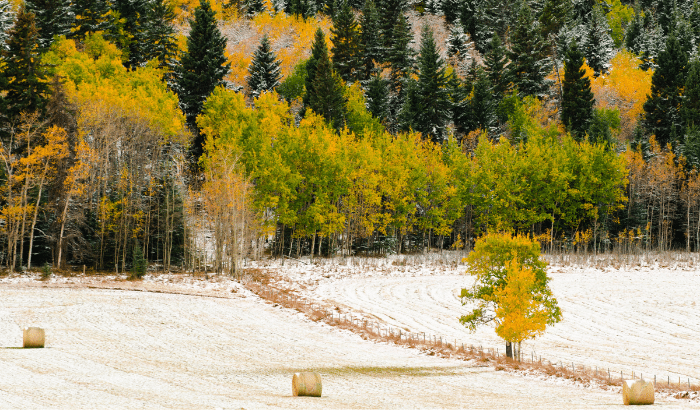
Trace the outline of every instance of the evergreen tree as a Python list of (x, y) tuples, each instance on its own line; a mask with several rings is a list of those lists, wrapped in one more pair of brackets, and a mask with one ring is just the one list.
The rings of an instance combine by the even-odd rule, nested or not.
[(458, 21), (460, 17), (460, 0), (441, 0), (441, 5), (440, 7), (443, 13), (447, 24), (451, 25)]
[(394, 36), (392, 45), (388, 52), (388, 60), (391, 65), (391, 72), (390, 76), (391, 80), (392, 88), (395, 92), (400, 92), (403, 86), (404, 81), (413, 71), (415, 60), (415, 53), (411, 47), (413, 40), (413, 36), (407, 18), (402, 15), (399, 19), (394, 30)]
[(367, 103), (367, 107), (370, 113), (377, 118), (383, 121), (388, 117), (389, 109), (388, 105), (389, 99), (389, 91), (388, 82), (379, 75), (374, 75), (367, 83), (366, 97)]
[(163, 69), (167, 72), (172, 72), (176, 64), (178, 49), (175, 37), (175, 32), (174, 23), (176, 16), (172, 4), (167, 0), (151, 0), (144, 30), (144, 44), (143, 51), (145, 60), (148, 61), (155, 59), (159, 62), (159, 67)]
[(6, 48), (6, 42), (9, 35), (9, 30), (14, 23), (15, 14), (12, 10), (12, 6), (8, 0), (0, 0), (0, 51)]
[(600, 144), (606, 144), (611, 147), (612, 143), (612, 134), (610, 130), (610, 124), (604, 114), (599, 110), (593, 110), (593, 113), (588, 131), (588, 138), (590, 142), (594, 142)]
[(331, 41), (333, 45), (331, 51), (333, 55), (333, 66), (338, 74), (344, 81), (349, 82), (353, 81), (360, 77), (360, 66), (361, 62), (360, 47), (361, 40), (358, 23), (356, 21), (351, 8), (347, 1), (344, 1), (340, 7), (340, 9), (333, 18), (333, 26), (331, 29)]
[(496, 113), (497, 102), (494, 101), (491, 82), (487, 74), (480, 67), (476, 73), (476, 81), (474, 84), (473, 95), (470, 101), (471, 122), (470, 127), (470, 131), (480, 129), (489, 132), (496, 126)]
[(508, 63), (507, 51), (501, 41), (499, 36), (493, 36), (490, 45), (489, 50), (484, 57), (484, 61), (488, 78), (491, 84), (493, 96), (497, 104), (508, 92), (512, 83), (509, 71), (507, 67)]
[(571, 11), (571, 4), (570, 0), (546, 0), (539, 18), (540, 30), (544, 39), (548, 39), (552, 35), (557, 35), (560, 31), (567, 23), (570, 17)]
[(584, 24), (588, 23), (592, 13), (593, 9), (596, 4), (596, 0), (572, 0), (572, 18)]
[(245, 15), (249, 17), (249, 18), (261, 13), (265, 11), (266, 8), (263, 0), (245, 0), (244, 5)]
[(326, 47), (325, 36), (322, 30), (319, 27), (315, 33), (314, 40), (312, 44), (311, 56), (306, 63), (306, 70), (305, 85), (306, 91), (303, 98), (304, 107), (308, 109), (310, 102), (310, 98), (317, 93), (314, 88), (316, 77), (318, 64), (323, 59), (328, 59), (328, 51)]
[(668, 143), (675, 143), (671, 137), (683, 131), (679, 109), (682, 102), (682, 94), (686, 81), (688, 66), (688, 56), (683, 52), (677, 39), (672, 34), (667, 41), (665, 50), (659, 53), (657, 61), (658, 67), (652, 76), (651, 93), (643, 107), (645, 112), (643, 120), (644, 127), (649, 135), (655, 135), (660, 145), (664, 146)]
[(510, 68), (510, 74), (521, 96), (543, 96), (547, 91), (549, 83), (546, 79), (552, 65), (547, 55), (547, 44), (541, 36), (538, 26), (527, 3), (523, 3), (510, 39), (511, 43), (511, 49), (508, 55), (511, 61)]
[(82, 40), (87, 33), (93, 33), (99, 31), (105, 32), (115, 28), (111, 26), (110, 6), (106, 0), (73, 0), (73, 10), (75, 17), (75, 26), (70, 36)]
[(682, 101), (681, 114), (683, 124), (687, 126), (692, 126), (696, 125), (700, 127), (700, 61), (696, 60), (689, 63), (689, 67), (687, 77), (685, 84), (684, 93)]
[(313, 84), (313, 91), (308, 98), (309, 103), (308, 107), (318, 114), (324, 117), (326, 120), (334, 129), (339, 130), (343, 128), (345, 124), (347, 99), (344, 94), (345, 88), (342, 80), (332, 67), (331, 62), (326, 52), (317, 62), (315, 77)]
[(595, 102), (591, 87), (590, 80), (586, 76), (583, 68), (584, 62), (584, 58), (577, 45), (574, 41), (571, 45), (566, 55), (564, 67), (564, 77), (562, 85), (563, 90), (561, 119), (566, 128), (576, 140), (581, 141), (584, 139), (593, 117), (593, 107)]
[(312, 16), (315, 14), (315, 10), (311, 1), (309, 0), (287, 0), (285, 11), (289, 14), (298, 15), (304, 19)]
[(6, 82), (3, 87), (6, 93), (0, 112), (8, 119), (16, 118), (23, 111), (29, 112), (40, 111), (44, 109), (49, 93), (49, 88), (46, 79), (46, 66), (42, 63), (39, 45), (39, 35), (35, 20), (35, 15), (28, 11), (23, 4), (17, 14), (15, 23), (8, 33), (9, 37), (6, 42), (7, 49), (2, 51), (2, 55), (5, 65), (4, 75)]
[(456, 22), (452, 27), (450, 31), (450, 34), (447, 39), (447, 53), (448, 57), (457, 56), (458, 60), (463, 60), (468, 53), (469, 45), (468, 38), (464, 31), (464, 30), (460, 23)]
[(131, 275), (131, 279), (141, 279), (145, 275), (147, 268), (147, 261), (143, 254), (143, 250), (138, 240), (136, 240), (133, 246), (132, 258)]
[[(390, 53), (389, 49), (393, 49), (393, 45), (396, 37), (395, 28), (404, 19), (405, 0), (377, 0), (376, 4), (379, 18), (379, 31), (378, 33), (381, 39), (384, 50), (384, 54), (385, 58), (388, 58)], [(403, 33), (398, 33), (400, 35)]]
[(586, 44), (584, 45), (585, 53), (588, 64), (594, 71), (596, 76), (606, 72), (610, 61), (614, 55), (614, 42), (610, 34), (610, 30), (605, 13), (600, 5), (596, 5), (593, 9), (591, 15), (588, 25), (588, 30), (586, 40)]
[(445, 137), (445, 128), (450, 117), (450, 101), (447, 87), (448, 79), (444, 62), (440, 57), (432, 32), (426, 24), (422, 29), (420, 53), (417, 64), (419, 72), (415, 93), (408, 103), (409, 107), (408, 111), (409, 115), (408, 125), (415, 130), (421, 132), (425, 138), (429, 138), (435, 142), (442, 142)]
[(491, 37), (491, 31), (486, 24), (487, 19), (484, 7), (484, 3), (478, 0), (464, 0), (460, 9), (460, 21), (466, 33), (468, 33), (473, 42), (475, 47), (480, 53), (484, 53), (487, 47)]
[(681, 153), (686, 159), (688, 166), (696, 169), (700, 169), (700, 127), (696, 126), (694, 124), (686, 128)]
[(262, 92), (269, 91), (273, 91), (276, 87), (280, 85), (281, 76), (280, 67), (280, 63), (272, 51), (268, 37), (264, 35), (258, 48), (253, 55), (253, 60), (248, 68), (249, 74), (247, 78), (247, 83), (252, 97), (257, 98)]
[(148, 0), (112, 0), (112, 9), (117, 12), (122, 22), (122, 27), (123, 33), (115, 33), (113, 27), (109, 27), (113, 37), (121, 37), (121, 46), (128, 55), (127, 68), (136, 67), (143, 65), (148, 61), (145, 50), (145, 28), (149, 10)]
[(37, 27), (39, 31), (39, 44), (42, 49), (47, 49), (53, 41), (54, 36), (61, 35), (68, 35), (74, 22), (74, 16), (70, 6), (70, 0), (25, 0), (27, 10), (35, 14)]
[(635, 15), (628, 25), (625, 32), (625, 47), (630, 51), (637, 54), (641, 53), (641, 39), (644, 28), (643, 23), (643, 19), (641, 15), (635, 13)]
[(458, 135), (465, 135), (472, 131), (473, 117), (471, 110), (471, 102), (470, 98), (472, 94), (473, 84), (468, 79), (463, 82), (453, 75), (450, 82), (451, 88), (450, 93), (452, 101), (451, 111), (453, 124)]
[(226, 42), (217, 27), (215, 14), (207, 0), (200, 0), (200, 5), (195, 9), (194, 20), (190, 21), (190, 32), (187, 38), (187, 48), (175, 70), (176, 80), (175, 90), (178, 95), (181, 107), (191, 130), (195, 132), (195, 139), (191, 148), (191, 152), (196, 161), (203, 152), (204, 137), (198, 132), (196, 120), (206, 99), (216, 87), (224, 84), (224, 78), (229, 71), (229, 64), (224, 54)]
[(379, 17), (374, 2), (370, 0), (365, 2), (360, 22), (361, 29), (360, 42), (360, 46), (363, 69), (363, 79), (369, 79), (376, 70), (374, 65), (384, 61), (383, 44), (380, 36), (378, 36), (379, 30)]

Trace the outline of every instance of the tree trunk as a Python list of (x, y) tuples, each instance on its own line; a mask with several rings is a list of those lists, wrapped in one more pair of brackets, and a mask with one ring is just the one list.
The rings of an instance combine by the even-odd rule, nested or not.
[(61, 268), (63, 237), (67, 212), (70, 199), (70, 194), (68, 194), (65, 203), (61, 219), (61, 227), (59, 236), (58, 247), (57, 268)]
[(513, 358), (512, 343), (510, 342), (506, 342), (506, 356), (509, 358)]
[[(40, 204), (44, 181), (43, 176), (40, 182), (38, 194), (32, 222), (30, 234), (29, 250), (28, 253), (27, 268), (28, 272), (31, 268), (31, 263), (33, 248), (34, 231), (38, 215), (38, 211)], [(45, 169), (44, 175), (46, 172), (46, 167)]]

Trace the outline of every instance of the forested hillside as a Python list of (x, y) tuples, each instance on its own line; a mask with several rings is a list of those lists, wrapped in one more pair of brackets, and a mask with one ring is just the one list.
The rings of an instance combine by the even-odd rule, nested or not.
[(146, 266), (236, 273), (247, 259), (274, 256), (380, 254), (470, 248), (478, 236), (490, 231), (524, 232), (538, 239), (545, 251), (620, 252), (678, 249), (697, 252), (700, 246), (700, 131), (694, 122), (700, 118), (700, 2), (696, 0), (423, 0), (0, 0), (0, 264), (10, 270), (77, 266), (143, 275)]

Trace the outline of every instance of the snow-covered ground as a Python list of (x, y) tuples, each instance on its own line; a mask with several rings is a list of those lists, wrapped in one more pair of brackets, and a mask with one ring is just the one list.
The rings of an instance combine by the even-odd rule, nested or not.
[[(699, 384), (700, 374), (697, 357), (700, 346), (700, 265), (679, 263), (664, 267), (665, 262), (651, 262), (621, 268), (601, 267), (552, 264), (548, 269), (551, 279), (551, 287), (563, 311), (564, 320), (548, 330), (543, 337), (523, 343), (523, 354), (528, 359), (539, 356), (554, 362), (610, 371), (619, 377), (621, 370), (628, 378), (634, 373), (648, 378), (668, 381)], [(471, 277), (465, 274), (466, 266), (458, 264), (458, 258), (448, 257), (403, 265), (404, 259), (380, 259), (348, 260), (342, 265), (321, 260), (311, 265), (287, 260), (285, 268), (277, 268), (290, 284), (301, 283), (302, 293), (310, 299), (325, 300), (332, 306), (374, 318), (408, 332), (426, 332), (450, 341), (503, 349), (503, 342), (496, 336), (492, 327), (484, 327), (471, 334), (458, 322), (458, 317), (470, 309), (461, 305), (458, 295), (461, 289), (473, 283)]]
[[(275, 307), (244, 291), (211, 297), (101, 289), (47, 287), (5, 283), (0, 285), (0, 409), (51, 408), (80, 409), (106, 408), (235, 409), (283, 408), (296, 409), (525, 408), (617, 408), (621, 402), (621, 394), (551, 383), (515, 376), (473, 363), (427, 356), (416, 350), (366, 341), (354, 334), (312, 321), (290, 310)], [(323, 383), (323, 398), (298, 398), (290, 396), (292, 374), (303, 369), (321, 372)], [(30, 325), (45, 327), (47, 334), (47, 347), (43, 349), (21, 349), (21, 328)], [(665, 408), (681, 408), (689, 404), (683, 401), (662, 402)]]

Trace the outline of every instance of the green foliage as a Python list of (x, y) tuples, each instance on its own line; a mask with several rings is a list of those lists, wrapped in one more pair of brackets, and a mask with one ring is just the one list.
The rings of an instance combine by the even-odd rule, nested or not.
[(505, 97), (511, 87), (512, 81), (509, 72), (506, 67), (509, 63), (506, 49), (503, 45), (499, 36), (493, 36), (489, 49), (484, 58), (484, 62), (489, 79), (491, 83), (493, 96), (496, 102), (498, 102)]
[(360, 77), (361, 66), (361, 57), (360, 53), (361, 41), (358, 23), (356, 21), (352, 9), (347, 1), (343, 1), (338, 12), (333, 17), (333, 26), (331, 30), (331, 41), (333, 45), (331, 51), (333, 58), (333, 67), (341, 78), (346, 82), (354, 81)]
[(671, 137), (678, 134), (685, 127), (681, 127), (681, 115), (679, 111), (682, 103), (683, 88), (685, 87), (688, 70), (688, 56), (681, 48), (679, 42), (674, 36), (670, 36), (667, 41), (665, 50), (660, 53), (657, 60), (658, 68), (654, 73), (652, 77), (651, 94), (644, 104), (644, 114), (643, 123), (648, 135), (655, 135), (658, 142), (662, 147), (669, 143), (677, 143)]
[(187, 123), (196, 135), (191, 148), (191, 154), (197, 160), (203, 152), (204, 141), (197, 128), (196, 119), (200, 113), (204, 102), (215, 88), (223, 84), (224, 78), (229, 71), (230, 65), (225, 55), (226, 40), (222, 35), (217, 27), (215, 14), (207, 0), (200, 0), (200, 4), (195, 11), (194, 20), (190, 21), (191, 29), (187, 38), (187, 52), (182, 55), (180, 62), (175, 71), (177, 84), (175, 89), (179, 97), (181, 106), (186, 117)]
[(289, 102), (295, 99), (303, 97), (305, 92), (305, 85), (307, 77), (307, 60), (301, 60), (295, 67), (292, 73), (284, 79), (276, 91)]
[(280, 68), (280, 63), (272, 51), (268, 37), (265, 35), (262, 39), (260, 45), (253, 55), (253, 60), (249, 67), (249, 75), (247, 78), (248, 88), (250, 93), (253, 97), (257, 97), (263, 92), (275, 90), (280, 84), (281, 77)]
[[(546, 273), (546, 262), (540, 260), (540, 244), (524, 236), (513, 236), (509, 234), (492, 233), (481, 237), (476, 243), (473, 251), (469, 254), (467, 261), (469, 268), (468, 272), (475, 277), (475, 282), (471, 289), (462, 289), (461, 294), (462, 302), (465, 306), (476, 302), (477, 306), (470, 314), (460, 317), (460, 322), (471, 331), (475, 331), (477, 327), (495, 320), (500, 326), (500, 319), (497, 311), (505, 301), (499, 291), (507, 287), (513, 278), (509, 273), (509, 263), (516, 263), (519, 267), (526, 268), (534, 273), (534, 280), (528, 290), (528, 296), (539, 304), (546, 314), (546, 325), (552, 325), (562, 320), (561, 310), (549, 287), (549, 278)], [(518, 342), (522, 340), (505, 340)]]
[(388, 100), (389, 96), (388, 92), (389, 90), (389, 86), (388, 82), (378, 75), (372, 76), (367, 85), (366, 95), (369, 112), (375, 117), (382, 121), (386, 119), (389, 113)]
[(34, 14), (30, 12), (23, 5), (17, 14), (15, 24), (9, 31), (9, 37), (6, 42), (7, 48), (0, 51), (5, 66), (3, 76), (6, 82), (0, 91), (7, 91), (2, 103), (2, 116), (8, 119), (14, 119), (24, 111), (28, 112), (41, 111), (45, 107), (49, 92), (49, 88), (46, 80), (47, 76), (47, 68), (40, 53), (39, 42), (39, 35)]
[(109, 30), (114, 32), (115, 28), (110, 26), (116, 21), (111, 13), (108, 2), (104, 0), (74, 0), (72, 7), (75, 14), (75, 26), (72, 30), (70, 37), (82, 40), (88, 33), (105, 32)]
[(70, 0), (29, 0), (25, 2), (27, 10), (35, 14), (36, 18), (36, 24), (39, 31), (39, 44), (41, 49), (47, 49), (53, 41), (55, 36), (65, 36), (69, 34), (74, 21), (74, 15), (71, 13)]
[(327, 54), (323, 54), (317, 62), (315, 77), (312, 83), (312, 93), (307, 91), (308, 99), (308, 107), (316, 113), (322, 116), (334, 128), (338, 130), (345, 126), (347, 110), (346, 106), (345, 87), (343, 81), (332, 67), (331, 62)]
[(382, 40), (379, 34), (379, 16), (374, 2), (370, 0), (366, 0), (364, 5), (360, 19), (360, 31), (361, 29), (360, 40), (361, 60), (363, 67), (362, 79), (368, 79), (376, 70), (376, 64), (381, 63), (384, 57)]
[(613, 135), (612, 131), (619, 131), (620, 125), (620, 120), (619, 111), (616, 109), (611, 109), (601, 108), (595, 110), (592, 118), (588, 132), (589, 141), (609, 146), (613, 146)]
[(591, 88), (591, 84), (583, 66), (584, 64), (583, 55), (579, 50), (575, 41), (570, 46), (566, 56), (564, 67), (564, 77), (562, 86), (563, 90), (561, 119), (566, 128), (576, 140), (580, 141), (584, 139), (593, 117), (593, 108), (595, 101)]
[(51, 265), (47, 262), (42, 266), (41, 277), (44, 281), (45, 280), (50, 278), (52, 274), (52, 269)]
[(303, 98), (304, 106), (309, 107), (310, 100), (317, 92), (314, 87), (314, 83), (316, 79), (317, 67), (320, 61), (324, 59), (328, 60), (329, 58), (324, 33), (319, 27), (315, 33), (315, 34), (310, 57), (305, 64), (306, 70), (305, 87), (306, 91)]
[(413, 36), (409, 23), (406, 17), (401, 14), (398, 18), (397, 22), (393, 29), (392, 40), (386, 54), (386, 58), (391, 66), (391, 74), (390, 74), (392, 89), (396, 92), (402, 90), (405, 82), (413, 72), (415, 61), (414, 57), (415, 53), (411, 47)]
[(625, 37), (626, 29), (635, 16), (634, 9), (628, 5), (623, 3), (619, 0), (611, 0), (609, 10), (606, 16), (611, 31), (611, 35), (616, 48), (622, 47)]
[(147, 261), (144, 256), (142, 247), (137, 239), (133, 245), (132, 258), (132, 264), (130, 274), (130, 279), (141, 279), (145, 275), (147, 268)]
[(513, 31), (510, 37), (511, 47), (508, 55), (511, 62), (509, 66), (511, 77), (521, 96), (545, 96), (549, 83), (546, 79), (551, 67), (551, 63), (547, 55), (548, 44), (542, 37), (538, 29), (539, 25), (533, 16), (530, 8), (527, 3), (523, 3), (514, 26)]
[(167, 0), (152, 0), (149, 4), (143, 30), (143, 61), (157, 60), (159, 67), (168, 73), (167, 78), (169, 82), (172, 80), (171, 75), (177, 63), (178, 46), (175, 37), (175, 32), (174, 23), (176, 16), (172, 4)]

